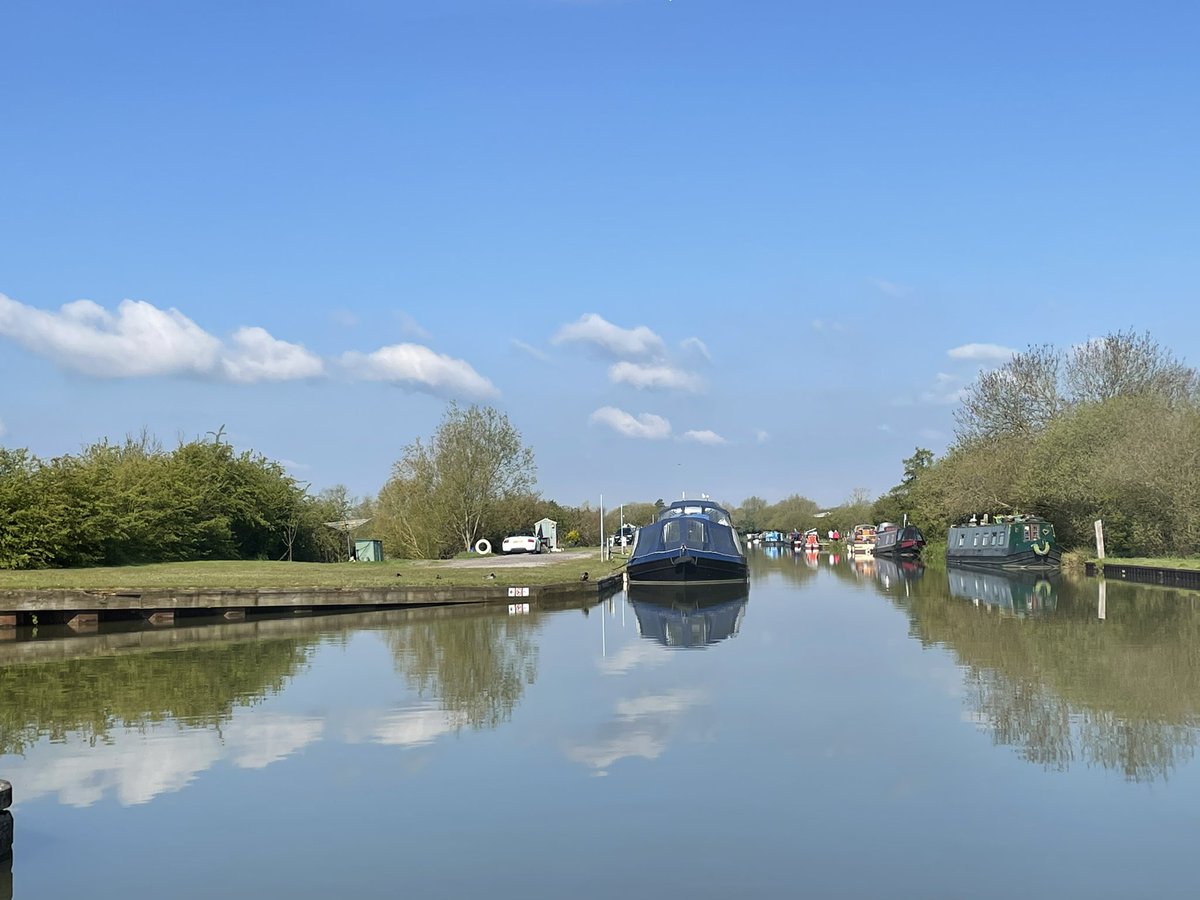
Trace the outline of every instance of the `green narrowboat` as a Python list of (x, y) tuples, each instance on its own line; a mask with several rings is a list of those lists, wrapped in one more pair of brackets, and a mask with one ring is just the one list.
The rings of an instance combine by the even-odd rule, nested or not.
[(1037, 516), (999, 516), (992, 520), (952, 526), (949, 531), (946, 553), (947, 562), (957, 565), (985, 566), (1009, 569), (1040, 570), (1060, 568), (1062, 552), (1055, 539), (1054, 528), (1050, 522)]

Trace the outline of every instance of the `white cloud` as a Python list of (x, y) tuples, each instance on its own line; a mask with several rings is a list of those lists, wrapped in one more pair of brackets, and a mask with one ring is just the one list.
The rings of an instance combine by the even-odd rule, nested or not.
[(442, 736), (461, 730), (467, 723), (466, 715), (460, 712), (444, 710), (431, 703), (408, 708), (393, 710), (380, 715), (372, 722), (369, 732), (369, 739), (373, 742), (393, 746), (413, 747), (427, 745)]
[(422, 345), (405, 343), (383, 347), (368, 354), (351, 351), (342, 355), (341, 363), (351, 373), (361, 379), (393, 383), (408, 389), (422, 391), (441, 397), (462, 396), (483, 399), (497, 396), (499, 392), (489, 380), (481, 375), (465, 361), (440, 354)]
[(301, 346), (274, 338), (264, 329), (257, 327), (244, 327), (235, 332), (232, 338), (233, 347), (227, 351), (221, 362), (222, 371), (229, 380), (242, 383), (265, 381), (279, 381), (318, 377), (324, 374), (324, 365), (321, 359)]
[(239, 713), (218, 729), (184, 727), (172, 720), (113, 729), (103, 741), (97, 742), (89, 735), (74, 731), (52, 741), (38, 742), (18, 764), (8, 766), (14, 776), (19, 773), (23, 799), (31, 799), (54, 792), (62, 803), (83, 808), (102, 800), (111, 791), (122, 806), (147, 803), (159, 795), (184, 789), (200, 774), (228, 755), (240, 768), (262, 768), (287, 757), (322, 737), (324, 726), (320, 719), (256, 712)]
[(1018, 351), (996, 344), (970, 343), (953, 348), (947, 351), (947, 355), (954, 359), (981, 362), (1004, 362), (1012, 358)]
[(625, 329), (607, 321), (597, 314), (588, 312), (576, 322), (562, 326), (552, 339), (552, 343), (582, 343), (590, 345), (610, 356), (621, 358), (654, 358), (662, 355), (665, 349), (662, 339), (646, 326), (638, 326), (632, 329)]
[(4, 420), (0, 420), (0, 437), (4, 436), (6, 432), (6, 428), (3, 421)]
[(0, 334), (14, 340), (33, 352), (49, 358), (60, 366), (98, 377), (131, 377), (178, 374), (210, 375), (219, 366), (222, 343), (175, 309), (163, 311), (144, 301), (123, 300), (114, 314), (87, 299), (65, 304), (57, 313), (36, 309), (0, 294)]
[(756, 443), (762, 444), (768, 442), (770, 439), (770, 434), (766, 430), (758, 429), (755, 434)]
[(612, 365), (609, 370), (609, 380), (615, 384), (628, 384), (639, 389), (664, 390), (677, 390), (695, 393), (703, 389), (703, 379), (696, 375), (665, 364), (646, 364), (623, 361)]
[(712, 358), (710, 351), (704, 342), (697, 337), (692, 336), (686, 339), (681, 342), (680, 346), (685, 352), (702, 358), (707, 362), (711, 362)]
[(870, 281), (879, 291), (891, 297), (898, 298), (908, 296), (911, 292), (911, 288), (882, 278), (875, 278)]
[(394, 315), (400, 326), (401, 333), (407, 337), (425, 341), (433, 339), (431, 333), (424, 328), (408, 313), (404, 311), (396, 311)]
[(223, 729), (222, 734), (227, 746), (234, 751), (234, 764), (240, 768), (259, 769), (286, 758), (303, 748), (319, 740), (324, 730), (324, 721), (318, 718), (279, 714), (260, 714), (236, 717)]
[(721, 445), (727, 443), (726, 439), (715, 432), (710, 430), (690, 430), (684, 433), (683, 439), (710, 446)]
[(0, 294), (0, 334), (63, 367), (96, 377), (119, 378), (183, 375), (247, 382), (315, 377), (323, 373), (323, 362), (300, 345), (275, 339), (262, 328), (252, 327), (237, 330), (229, 347), (176, 309), (162, 310), (145, 301), (123, 300), (113, 313), (89, 300), (79, 300), (64, 305), (56, 312), (36, 309)]
[(877, 430), (881, 431), (886, 433), (891, 431), (891, 426), (885, 423), (886, 424), (881, 424), (877, 426)]
[(552, 362), (549, 354), (539, 348), (517, 339), (511, 340), (511, 346), (515, 349), (541, 362), (546, 363)]
[(650, 695), (617, 701), (615, 718), (601, 728), (593, 740), (576, 743), (566, 748), (566, 754), (569, 759), (592, 768), (597, 775), (604, 775), (613, 764), (623, 759), (636, 758), (654, 761), (664, 752), (686, 714), (691, 710), (708, 702), (705, 694), (700, 691), (679, 689), (656, 695)]
[(843, 324), (836, 321), (828, 321), (820, 319), (814, 319), (811, 324), (813, 329), (819, 332), (827, 331), (840, 332), (844, 330)]
[(961, 379), (957, 376), (945, 373), (937, 373), (933, 386), (919, 394), (920, 403), (939, 405), (951, 405), (961, 401), (966, 391)]
[(668, 438), (671, 433), (671, 426), (669, 421), (655, 414), (645, 413), (636, 416), (615, 407), (603, 407), (593, 412), (589, 422), (604, 424), (626, 437), (656, 440)]
[(625, 718), (676, 716), (706, 701), (705, 692), (695, 689), (673, 689), (657, 695), (645, 695), (632, 699), (622, 699), (617, 702), (616, 709), (618, 716)]
[(654, 667), (665, 664), (673, 658), (669, 649), (655, 642), (639, 639), (626, 644), (617, 652), (601, 658), (597, 663), (602, 672), (609, 675), (623, 675), (636, 668), (643, 666)]

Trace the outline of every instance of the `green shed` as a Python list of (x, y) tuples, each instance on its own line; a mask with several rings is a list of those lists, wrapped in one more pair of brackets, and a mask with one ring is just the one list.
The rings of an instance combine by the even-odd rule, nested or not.
[(377, 539), (360, 539), (355, 541), (355, 558), (361, 562), (380, 562), (384, 560), (382, 541)]

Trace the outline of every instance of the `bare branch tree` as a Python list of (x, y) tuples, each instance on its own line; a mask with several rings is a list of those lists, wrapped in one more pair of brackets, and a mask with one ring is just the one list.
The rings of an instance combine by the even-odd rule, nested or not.
[(1155, 396), (1175, 405), (1196, 397), (1198, 386), (1197, 371), (1178, 360), (1151, 338), (1149, 331), (1139, 335), (1130, 330), (1091, 340), (1071, 350), (1065, 369), (1065, 381), (1071, 400), (1077, 403), (1094, 403), (1120, 396)]
[(998, 369), (982, 372), (965, 391), (961, 404), (954, 414), (957, 425), (956, 434), (960, 442), (1040, 432), (1062, 409), (1065, 403), (1059, 389), (1059, 373), (1062, 357), (1060, 352), (1049, 344), (1028, 347)]

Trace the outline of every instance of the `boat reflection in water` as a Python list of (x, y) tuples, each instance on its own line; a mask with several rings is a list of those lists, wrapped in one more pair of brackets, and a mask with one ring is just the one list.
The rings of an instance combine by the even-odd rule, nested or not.
[(630, 584), (628, 597), (637, 618), (639, 633), (643, 638), (654, 640), (668, 647), (681, 648), (701, 648), (735, 636), (739, 631), (748, 599), (749, 585), (744, 583), (721, 585), (687, 586), (682, 585), (646, 587)]
[(1013, 613), (1018, 616), (1030, 616), (1052, 611), (1057, 607), (1057, 576), (1019, 572), (1005, 573), (953, 567), (948, 567), (949, 590), (952, 596)]
[(886, 590), (896, 585), (906, 585), (922, 577), (925, 570), (924, 564), (917, 558), (912, 558), (879, 556), (873, 559), (874, 571)]

